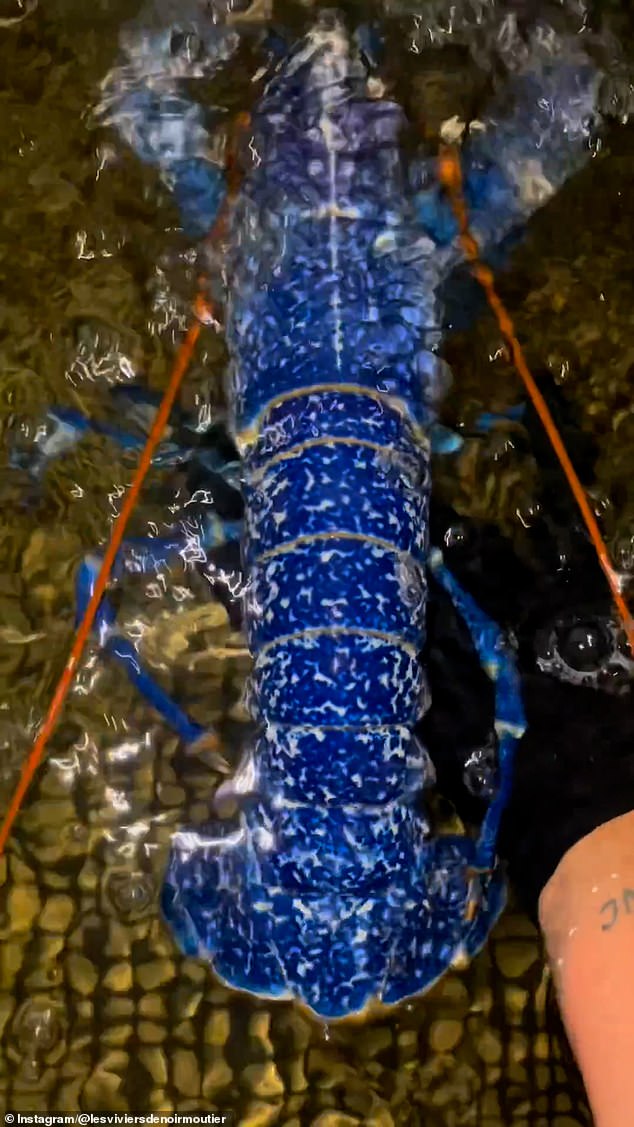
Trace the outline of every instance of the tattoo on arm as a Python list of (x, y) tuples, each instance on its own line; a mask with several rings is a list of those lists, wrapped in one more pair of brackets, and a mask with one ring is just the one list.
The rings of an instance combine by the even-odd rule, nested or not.
[(601, 925), (601, 930), (606, 931), (611, 930), (616, 924), (620, 916), (634, 914), (634, 889), (630, 888), (623, 888), (619, 898), (614, 897), (606, 901), (598, 911), (603, 921)]

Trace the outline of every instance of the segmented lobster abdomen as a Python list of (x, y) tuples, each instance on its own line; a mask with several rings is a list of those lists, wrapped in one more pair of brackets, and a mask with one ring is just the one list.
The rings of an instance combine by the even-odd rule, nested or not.
[[(404, 203), (399, 140), (403, 116), (398, 106), (369, 98), (339, 29), (310, 36), (270, 87), (255, 121), (258, 166), (245, 184), (243, 204), (236, 217), (237, 254), (229, 336), (234, 356), (232, 395), (236, 429), (245, 449), (246, 559), (251, 576), (246, 619), (254, 666), (249, 703), (261, 729), (256, 751), (258, 785), (276, 842), (273, 865), (285, 889), (380, 890), (397, 873), (410, 870), (421, 824), (408, 805), (415, 773), (418, 790), (424, 781), (424, 755), (411, 734), (426, 705), (425, 677), (417, 656), (424, 637), (429, 479), (424, 379), (430, 360), (421, 343), (425, 307), (430, 304), (425, 265)], [(257, 213), (258, 242), (251, 242), (249, 225)]]

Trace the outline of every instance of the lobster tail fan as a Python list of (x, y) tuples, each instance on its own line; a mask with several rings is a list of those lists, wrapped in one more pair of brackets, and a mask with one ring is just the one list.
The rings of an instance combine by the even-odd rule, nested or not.
[[(425, 844), (423, 822), (403, 805), (371, 810), (355, 824), (345, 809), (332, 810), (326, 819), (323, 811), (276, 810), (259, 802), (242, 812), (238, 826), (219, 823), (207, 830), (177, 834), (162, 895), (162, 911), (185, 953), (210, 961), (217, 976), (232, 988), (275, 999), (294, 999), (325, 1021), (361, 1016), (377, 1005), (391, 1006), (430, 988), (452, 963), (475, 956), (505, 904), (505, 887), (500, 873), (490, 880), (472, 922), (468, 922), (468, 903), (464, 875), (468, 839), (448, 836)], [(303, 864), (321, 872), (323, 886), (298, 881), (298, 868)], [(330, 861), (330, 879), (321, 865)]]

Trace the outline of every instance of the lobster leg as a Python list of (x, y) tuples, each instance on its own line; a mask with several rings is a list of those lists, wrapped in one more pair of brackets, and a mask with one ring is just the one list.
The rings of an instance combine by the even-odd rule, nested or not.
[[(32, 478), (38, 482), (42, 479), (52, 461), (71, 450), (88, 434), (103, 436), (112, 440), (125, 452), (140, 453), (145, 443), (145, 436), (150, 427), (161, 398), (145, 388), (136, 385), (132, 387), (117, 387), (110, 390), (110, 397), (113, 404), (126, 418), (134, 429), (128, 431), (118, 426), (92, 419), (76, 409), (55, 406), (48, 409), (43, 425), (39, 427), (33, 445), (28, 449), (13, 449), (10, 454), (10, 464), (15, 468), (27, 470)], [(177, 465), (188, 457), (189, 451), (175, 442), (162, 441), (153, 460), (155, 465), (163, 466)], [(182, 425), (183, 420), (177, 411), (172, 422), (172, 427)]]
[(481, 433), (485, 433), (491, 430), (498, 424), (511, 423), (519, 424), (523, 421), (526, 411), (526, 403), (521, 403), (510, 407), (500, 412), (483, 412), (476, 419), (474, 423), (474, 428)]
[[(130, 640), (115, 632), (116, 611), (107, 596), (102, 599), (95, 621), (95, 630), (102, 648), (122, 666), (131, 682), (186, 743), (194, 742), (204, 734), (204, 729), (189, 718), (186, 714), (142, 667), (137, 650)], [(183, 532), (160, 538), (141, 538), (128, 541), (118, 554), (113, 572), (115, 578), (120, 579), (124, 574), (134, 572), (146, 574), (157, 573), (161, 567), (168, 567), (179, 556), (187, 562), (192, 560), (192, 543), (197, 553), (206, 552), (225, 543), (239, 540), (242, 530), (241, 522), (217, 520), (206, 522), (201, 536), (194, 539)], [(81, 620), (91, 599), (101, 564), (101, 557), (92, 553), (83, 560), (76, 577), (77, 621)]]
[[(40, 483), (54, 460), (73, 449), (88, 434), (106, 437), (115, 443), (125, 453), (139, 455), (143, 449), (161, 399), (143, 387), (135, 386), (111, 389), (112, 402), (126, 418), (133, 429), (128, 430), (112, 424), (95, 420), (73, 408), (51, 407), (46, 414), (46, 422), (41, 426), (33, 444), (27, 449), (12, 449), (8, 460), (13, 468), (27, 471), (34, 482)], [(188, 463), (198, 467), (198, 476), (211, 474), (223, 480), (230, 489), (240, 492), (241, 462), (221, 421), (210, 427), (204, 435), (196, 431), (195, 424), (178, 411), (174, 411), (167, 439), (160, 443), (152, 460), (153, 465), (160, 468), (178, 467)]]
[[(516, 424), (521, 422), (525, 413), (526, 405), (523, 403), (501, 412), (483, 412), (474, 420), (472, 432), (465, 432), (470, 435), (479, 436), (490, 432), (497, 426), (507, 424)], [(430, 428), (430, 440), (432, 453), (436, 455), (447, 455), (456, 453), (461, 449), (464, 443), (464, 438), (458, 431), (439, 423), (434, 423)]]
[[(34, 464), (30, 467), (35, 476), (41, 476), (52, 460), (74, 448), (86, 434), (93, 434), (110, 438), (124, 451), (141, 452), (145, 442), (144, 437), (111, 425), (90, 419), (77, 410), (56, 407), (48, 409), (46, 419), (53, 424), (51, 432), (43, 441), (37, 444), (39, 448), (33, 460)], [(153, 462), (158, 465), (170, 465), (183, 460), (183, 451), (165, 442)]]
[(495, 685), (495, 729), (498, 740), (499, 777), (497, 791), (487, 810), (476, 845), (474, 870), (490, 871), (494, 866), (496, 845), (501, 817), (509, 798), (512, 784), (515, 746), (526, 728), (520, 681), (513, 656), (504, 643), (504, 637), (498, 625), (483, 612), (473, 598), (461, 588), (445, 565), (440, 551), (435, 549), (430, 553), (429, 562), (434, 577), (451, 598), (454, 605), (468, 627), (481, 664)]
[[(238, 453), (222, 419), (206, 423), (203, 431), (196, 417), (186, 414), (178, 408), (173, 408), (170, 419), (169, 442), (162, 442), (152, 464), (159, 466), (175, 466), (190, 461), (198, 470), (198, 475), (211, 474), (221, 478), (231, 488), (239, 492), (241, 487), (241, 463)], [(143, 434), (143, 438), (125, 435), (129, 449), (141, 450), (154, 422), (162, 396), (138, 384), (119, 386), (111, 390), (111, 397), (114, 403)], [(116, 427), (101, 431), (117, 440)]]
[(462, 437), (458, 432), (439, 423), (434, 423), (430, 429), (430, 440), (432, 453), (436, 455), (449, 455), (457, 452), (462, 448), (464, 441)]
[[(522, 422), (526, 411), (526, 403), (522, 403), (510, 407), (500, 412), (483, 412), (473, 421), (473, 436), (478, 436), (488, 433), (501, 424), (517, 424)], [(464, 437), (458, 432), (435, 421), (430, 428), (430, 439), (432, 453), (436, 455), (447, 455), (456, 453), (461, 449), (464, 443)]]

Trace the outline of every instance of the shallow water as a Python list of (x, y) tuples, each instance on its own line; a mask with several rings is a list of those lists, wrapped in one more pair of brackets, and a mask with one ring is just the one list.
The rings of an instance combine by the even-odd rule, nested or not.
[[(156, 900), (171, 833), (180, 824), (204, 821), (210, 791), (219, 778), (205, 754), (188, 757), (115, 669), (98, 661), (93, 651), (84, 665), (1, 866), (0, 965), (0, 1107), (16, 1112), (131, 1111), (135, 1114), (232, 1110), (241, 1124), (374, 1124), (572, 1127), (590, 1122), (582, 1090), (563, 1041), (533, 927), (510, 909), (484, 952), (469, 969), (449, 976), (424, 999), (393, 1017), (352, 1031), (314, 1026), (287, 1004), (268, 1009), (236, 997), (214, 983), (203, 966), (180, 957), (158, 919)], [(171, 206), (150, 174), (91, 127), (85, 111), (95, 100), (95, 83), (111, 64), (126, 3), (44, 0), (22, 24), (0, 27), (3, 234), (1, 245), (0, 421), (10, 443), (53, 401), (103, 415), (105, 387), (138, 371), (162, 388), (186, 312), (190, 281)], [(613, 128), (600, 158), (531, 223), (530, 236), (500, 284), (532, 364), (555, 372), (601, 448), (596, 494), (619, 566), (631, 566), (634, 508), (631, 311), (634, 298), (632, 191), (634, 184), (633, 130)], [(39, 505), (24, 507), (24, 480), (2, 467), (0, 515), (0, 786), (6, 802), (68, 652), (73, 628), (73, 574), (81, 555), (105, 539), (132, 470), (103, 439), (90, 438), (53, 467)], [(181, 575), (171, 582), (128, 582), (122, 598), (121, 620), (142, 639), (146, 657), (201, 721), (213, 724), (234, 714), (248, 664), (222, 610), (205, 599), (205, 582)], [(536, 472), (531, 459), (495, 434), (468, 446), (457, 463), (438, 465), (437, 486), (462, 511), (492, 518), (516, 535), (533, 504)], [(515, 377), (500, 354), (499, 335), (486, 315), (474, 330), (448, 343), (456, 378), (449, 411), (460, 419), (519, 399)], [(166, 525), (180, 494), (174, 475), (156, 473), (146, 488), (131, 531), (139, 535)], [(220, 342), (192, 369), (185, 394), (192, 405), (219, 398), (223, 355)], [(451, 116), (461, 83), (440, 82), (444, 114)], [(205, 389), (205, 375), (218, 371), (218, 388)], [(1, 20), (18, 11), (4, 0)]]

